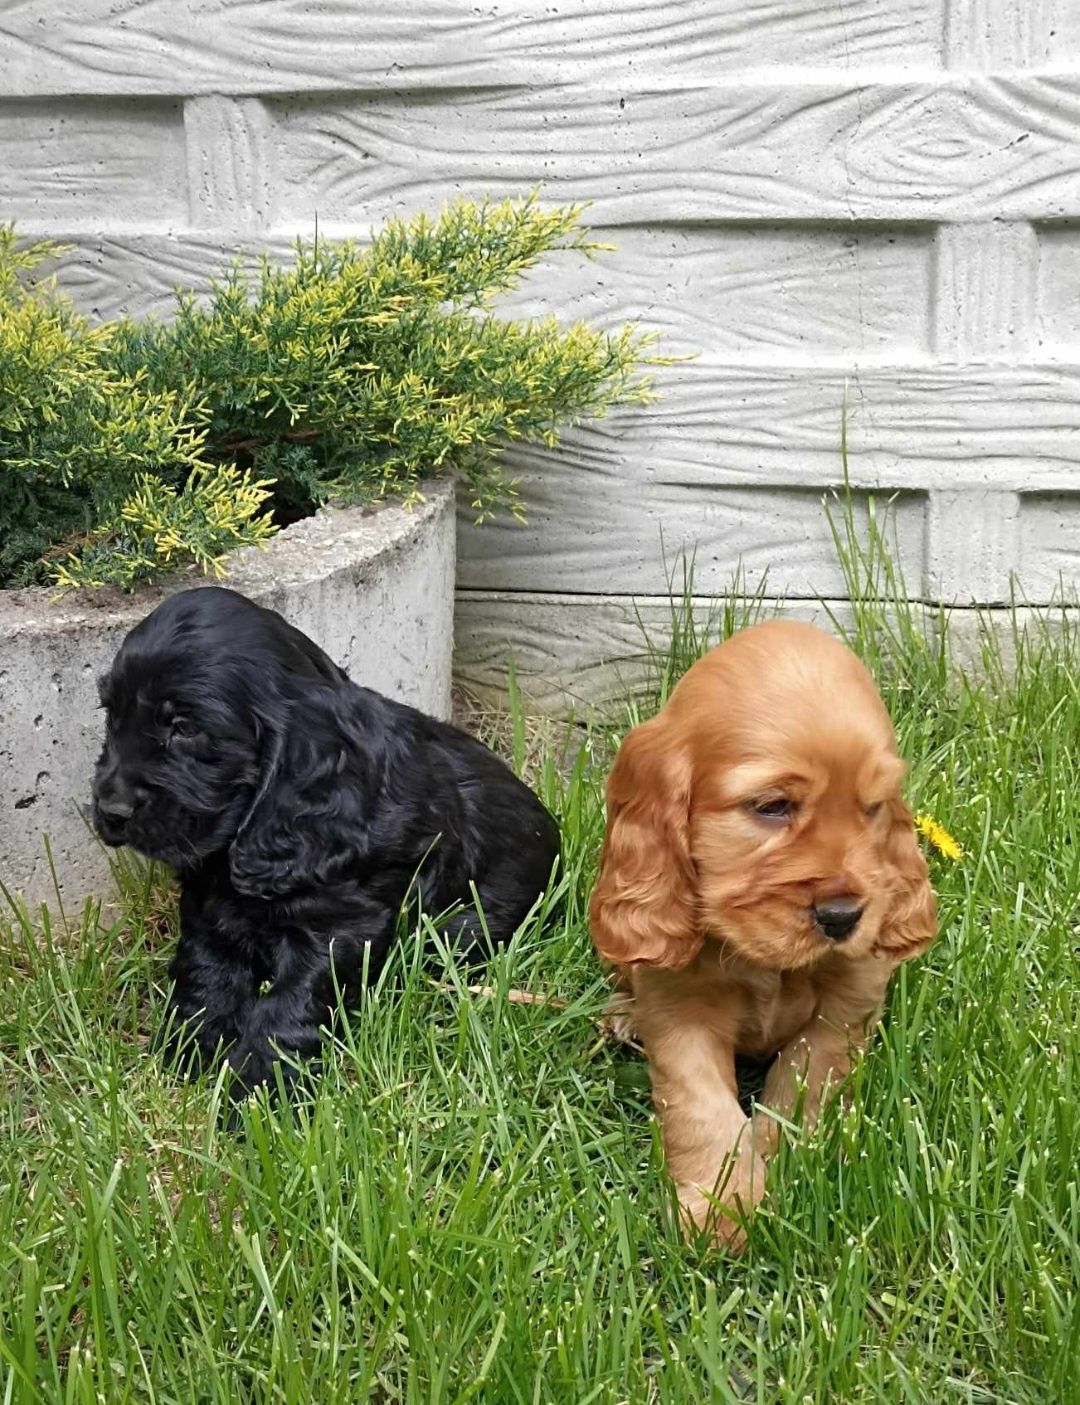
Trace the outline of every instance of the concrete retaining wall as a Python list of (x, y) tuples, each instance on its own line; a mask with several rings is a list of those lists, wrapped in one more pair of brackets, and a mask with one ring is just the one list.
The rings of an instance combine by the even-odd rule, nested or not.
[[(56, 603), (46, 589), (0, 592), (0, 881), (34, 903), (54, 898), (44, 842), (49, 836), (66, 903), (108, 891), (108, 863), (80, 814), (103, 733), (96, 684), (128, 630), (170, 592), (201, 582), (183, 575), (162, 586), (127, 597), (112, 591), (77, 592)], [(285, 530), (265, 548), (237, 552), (225, 584), (278, 611), (319, 643), (356, 681), (442, 717), (449, 717), (455, 550), (452, 486), (439, 482), (425, 486), (425, 501), (411, 510), (395, 505), (377, 509), (329, 510)]]

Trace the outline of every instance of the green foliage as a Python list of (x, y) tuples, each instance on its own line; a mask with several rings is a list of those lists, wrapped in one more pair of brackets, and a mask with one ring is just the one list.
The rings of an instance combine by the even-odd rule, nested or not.
[(365, 249), (350, 242), (297, 244), (293, 265), (280, 268), (264, 257), (253, 273), (236, 262), (214, 283), (205, 301), (181, 294), (170, 322), (124, 320), (93, 327), (47, 281), (33, 281), (34, 269), (57, 250), (46, 243), (19, 249), (13, 230), (0, 228), (0, 521), (0, 585), (50, 578), (63, 586), (111, 583), (129, 588), (187, 560), (217, 572), (224, 554), (334, 500), (347, 503), (412, 492), (432, 472), (452, 472), (467, 485), (479, 520), (501, 505), (521, 511), (498, 451), (516, 439), (557, 443), (560, 427), (620, 404), (652, 398), (641, 371), (650, 339), (627, 327), (612, 334), (546, 320), (515, 322), (494, 316), (491, 305), (546, 253), (569, 249), (590, 256), (598, 249), (580, 227), (580, 206), (541, 210), (533, 197), (494, 204), (455, 203), (439, 217), (390, 222)]
[[(27, 282), (27, 275), (59, 249), (45, 241), (20, 250), (12, 228), (0, 228), (0, 573), (0, 585), (25, 584), (49, 575), (61, 585), (117, 583), (129, 587), (187, 558), (209, 567), (233, 548), (260, 540), (270, 531), (269, 519), (255, 517), (260, 501), (247, 476), (229, 464), (215, 465), (205, 455), (207, 429), (200, 399), (191, 385), (176, 390), (152, 385), (144, 367), (121, 365), (115, 349), (122, 339), (120, 326), (93, 327), (57, 294), (52, 281)], [(232, 497), (233, 507), (223, 511), (222, 497)]]
[(92, 586), (106, 580), (128, 589), (185, 559), (191, 559), (204, 574), (224, 575), (221, 551), (224, 543), (242, 544), (262, 541), (274, 531), (269, 513), (255, 515), (271, 494), (266, 483), (252, 481), (251, 473), (228, 465), (215, 468), (201, 466), (193, 469), (180, 490), (147, 474), (140, 475), (136, 490), (122, 503), (117, 520), (87, 535), (81, 551), (55, 566), (56, 581), (61, 587)]

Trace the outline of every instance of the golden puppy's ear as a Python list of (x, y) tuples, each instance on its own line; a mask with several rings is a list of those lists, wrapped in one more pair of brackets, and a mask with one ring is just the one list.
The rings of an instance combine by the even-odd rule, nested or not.
[(641, 963), (670, 968), (685, 966), (701, 950), (702, 938), (697, 919), (697, 876), (690, 850), (690, 817), (692, 764), (688, 749), (678, 743), (673, 724), (662, 715), (631, 730), (623, 741), (607, 784), (607, 828), (597, 881), (590, 900), (590, 927), (599, 954), (615, 965)]
[(891, 827), (885, 848), (885, 858), (890, 871), (885, 878), (891, 885), (891, 904), (883, 922), (874, 953), (901, 962), (918, 955), (931, 945), (937, 934), (937, 912), (935, 898), (929, 882), (927, 864), (916, 839), (911, 813), (901, 800), (895, 800), (889, 803)]

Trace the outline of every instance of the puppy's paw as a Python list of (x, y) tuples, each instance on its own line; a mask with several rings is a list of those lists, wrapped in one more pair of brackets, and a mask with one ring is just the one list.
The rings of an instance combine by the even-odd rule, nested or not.
[(239, 1107), (245, 1100), (263, 1091), (270, 1102), (281, 1111), (293, 1110), (314, 1092), (321, 1066), (317, 1058), (308, 1059), (299, 1065), (292, 1062), (288, 1056), (282, 1056), (267, 1042), (260, 1045), (240, 1044), (230, 1051), (226, 1062), (229, 1072), (226, 1088), (226, 1104), (224, 1109), (227, 1125), (235, 1129), (239, 1121)]
[(725, 1199), (708, 1195), (697, 1186), (677, 1186), (681, 1228), (684, 1236), (689, 1242), (694, 1242), (703, 1234), (708, 1236), (712, 1243), (732, 1254), (741, 1254), (747, 1246), (747, 1234), (744, 1220), (747, 1212), (739, 1206), (728, 1204)]
[(741, 1154), (725, 1177), (720, 1177), (715, 1191), (708, 1193), (700, 1184), (684, 1183), (676, 1186), (683, 1229), (686, 1236), (692, 1240), (702, 1233), (707, 1234), (715, 1245), (733, 1254), (741, 1254), (747, 1246), (747, 1221), (764, 1194), (766, 1171), (765, 1162), (757, 1155)]
[(241, 1041), (229, 1050), (225, 1061), (230, 1073), (229, 1084), (229, 1096), (236, 1100), (240, 1100), (262, 1087), (274, 1085), (275, 1068), (278, 1064), (278, 1056), (268, 1042), (262, 1042), (257, 1045)]

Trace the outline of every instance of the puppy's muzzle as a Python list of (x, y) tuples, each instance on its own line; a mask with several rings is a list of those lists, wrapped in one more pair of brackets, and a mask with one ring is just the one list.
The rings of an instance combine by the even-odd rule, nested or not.
[(824, 936), (832, 941), (842, 941), (852, 933), (860, 920), (863, 910), (863, 904), (856, 898), (839, 898), (814, 907), (813, 911), (814, 919)]
[(105, 842), (115, 844), (123, 842), (127, 826), (134, 815), (139, 798), (137, 792), (127, 785), (114, 771), (105, 772), (95, 783), (93, 795), (93, 820), (98, 832)]

